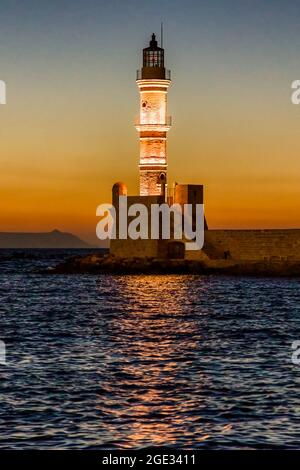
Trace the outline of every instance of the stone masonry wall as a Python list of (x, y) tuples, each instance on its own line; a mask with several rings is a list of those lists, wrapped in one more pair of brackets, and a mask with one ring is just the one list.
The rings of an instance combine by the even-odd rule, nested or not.
[(203, 250), (206, 255), (211, 259), (225, 258), (226, 256), (232, 259), (241, 260), (271, 260), (294, 261), (300, 261), (300, 229), (275, 229), (273, 230), (209, 230), (205, 232), (205, 242)]
[[(230, 259), (244, 261), (262, 261), (266, 260), (291, 261), (300, 261), (300, 229), (288, 230), (209, 230), (205, 232), (205, 242), (203, 250), (199, 251), (186, 251), (186, 259), (200, 260), (211, 259)], [(154, 257), (162, 258), (166, 257), (167, 247), (166, 241), (150, 240), (111, 240), (111, 253), (117, 256), (124, 257)]]

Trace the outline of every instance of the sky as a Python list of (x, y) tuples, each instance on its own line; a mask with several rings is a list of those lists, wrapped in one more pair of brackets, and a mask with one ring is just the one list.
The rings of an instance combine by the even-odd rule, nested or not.
[(74, 233), (89, 241), (95, 239), (96, 207), (111, 200), (111, 187), (117, 181), (127, 182), (129, 194), (138, 194), (139, 141), (133, 123), (138, 111), (138, 93), (135, 81), (136, 69), (141, 68), (142, 48), (147, 46), (152, 32), (160, 33), (160, 22), (164, 21), (164, 42), (166, 67), (172, 72), (172, 86), (168, 94), (169, 112), (173, 119), (173, 126), (168, 135), (168, 182), (201, 184), (205, 185), (205, 209), (209, 228), (300, 228), (300, 106), (291, 104), (291, 82), (300, 78), (300, 36), (299, 31), (300, 1), (282, 0), (204, 0), (153, 0), (149, 1), (123, 0), (22, 0), (0, 0), (0, 79), (7, 83), (7, 104), (0, 107), (0, 231), (49, 231), (55, 229)]

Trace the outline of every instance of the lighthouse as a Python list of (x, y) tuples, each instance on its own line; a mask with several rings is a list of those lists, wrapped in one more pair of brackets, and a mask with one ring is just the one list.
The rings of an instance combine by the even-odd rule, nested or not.
[[(133, 195), (128, 194), (126, 182), (119, 181), (112, 186), (112, 207), (115, 214), (114, 219), (113, 236), (110, 241), (110, 254), (119, 258), (180, 259), (193, 259), (197, 256), (201, 258), (200, 249), (195, 256), (194, 248), (185, 249), (190, 240), (185, 238), (185, 233), (180, 240), (177, 229), (180, 224), (174, 214), (181, 207), (183, 214), (185, 205), (192, 205), (192, 213), (189, 219), (188, 224), (195, 233), (197, 218), (196, 205), (203, 204), (203, 185), (173, 183), (167, 192), (167, 133), (171, 127), (171, 119), (168, 115), (167, 108), (167, 95), (171, 82), (170, 71), (166, 70), (164, 62), (164, 49), (158, 46), (155, 34), (152, 34), (149, 46), (143, 49), (143, 64), (141, 69), (137, 71), (137, 84), (139, 92), (139, 114), (136, 119), (135, 126), (139, 134), (140, 147), (139, 170), (139, 194)], [(159, 213), (158, 223), (153, 226), (152, 221), (152, 215), (157, 209)], [(133, 226), (139, 228), (140, 232), (132, 237), (129, 235)], [(171, 218), (167, 222), (163, 216)], [(144, 220), (139, 220), (140, 215)], [(137, 220), (133, 219), (137, 215)]]
[(154, 33), (153, 32), (149, 47), (143, 48), (143, 65), (141, 69), (137, 71), (137, 78), (136, 82), (139, 90), (140, 100), (140, 111), (135, 123), (135, 127), (139, 133), (140, 147), (139, 169), (140, 189), (140, 196), (161, 196), (165, 197), (167, 184), (167, 133), (171, 126), (171, 117), (167, 115), (167, 96), (168, 90), (171, 84), (170, 71), (165, 69), (164, 58), (164, 49), (159, 47)]

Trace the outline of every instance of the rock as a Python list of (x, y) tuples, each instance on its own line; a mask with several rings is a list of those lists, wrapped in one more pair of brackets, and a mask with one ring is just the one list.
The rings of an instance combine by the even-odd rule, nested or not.
[(277, 259), (272, 261), (247, 262), (243, 261), (225, 260), (203, 260), (199, 261), (193, 260), (166, 259), (148, 258), (120, 258), (106, 254), (104, 255), (96, 253), (85, 256), (76, 256), (71, 258), (60, 264), (50, 271), (43, 271), (52, 274), (67, 273), (78, 274), (82, 273), (99, 274), (107, 273), (118, 274), (169, 274), (173, 273), (180, 274), (222, 274), (226, 275), (249, 276), (253, 276), (300, 277), (300, 262), (282, 261)]

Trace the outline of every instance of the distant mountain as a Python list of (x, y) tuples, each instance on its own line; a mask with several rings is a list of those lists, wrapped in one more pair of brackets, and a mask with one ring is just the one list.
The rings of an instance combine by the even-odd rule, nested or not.
[(76, 236), (70, 233), (61, 232), (58, 230), (54, 230), (51, 232), (36, 233), (6, 232), (0, 232), (0, 248), (90, 248), (93, 247)]

